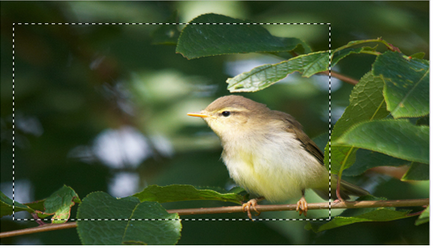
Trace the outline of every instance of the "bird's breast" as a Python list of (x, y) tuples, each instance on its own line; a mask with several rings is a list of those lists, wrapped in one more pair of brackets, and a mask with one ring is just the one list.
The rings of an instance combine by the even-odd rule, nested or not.
[(269, 137), (261, 139), (250, 139), (246, 137), (239, 142), (223, 143), (224, 149), (222, 156), (230, 175), (236, 183), (250, 192), (262, 196), (271, 201), (281, 201), (296, 197), (301, 196), (301, 190), (312, 186), (314, 182), (318, 182), (326, 178), (325, 170), (323, 166), (319, 164), (317, 160), (304, 149), (292, 133), (284, 133), (277, 137)]

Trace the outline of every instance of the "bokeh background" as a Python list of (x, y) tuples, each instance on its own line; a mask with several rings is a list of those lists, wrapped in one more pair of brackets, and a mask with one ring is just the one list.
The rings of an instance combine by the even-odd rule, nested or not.
[[(15, 200), (24, 203), (45, 198), (64, 184), (72, 187), (81, 198), (94, 191), (103, 191), (117, 197), (124, 197), (139, 191), (148, 185), (188, 184), (229, 189), (234, 186), (220, 157), (221, 149), (219, 141), (202, 120), (185, 116), (187, 112), (202, 110), (217, 97), (229, 94), (226, 88), (226, 79), (264, 63), (279, 62), (281, 58), (260, 54), (236, 54), (188, 60), (175, 52), (175, 45), (155, 45), (152, 34), (159, 26), (146, 25), (27, 25), (23, 23), (130, 23), (165, 22), (177, 10), (180, 22), (187, 22), (201, 14), (213, 12), (256, 22), (330, 22), (332, 26), (332, 48), (337, 48), (352, 40), (382, 38), (396, 46), (406, 55), (424, 51), (429, 60), (429, 2), (375, 2), (342, 2), (294, 2), (236, 2), (232, 1), (206, 2), (179, 1), (175, 2), (1, 2), (1, 191), (12, 198), (12, 27), (15, 31), (15, 89)], [(266, 221), (244, 222), (220, 221), (183, 221), (182, 236), (178, 244), (429, 244), (428, 225), (414, 226), (415, 217), (387, 223), (363, 223), (316, 234), (305, 230), (303, 221)], [(265, 103), (271, 108), (290, 113), (302, 123), (307, 134), (312, 138), (328, 132), (328, 77), (317, 76), (307, 79), (292, 75), (281, 82), (260, 92), (241, 94), (257, 101)], [(316, 51), (328, 50), (328, 27), (319, 25), (266, 25), (266, 29), (276, 36), (302, 38)], [(373, 193), (390, 199), (402, 199), (428, 197), (428, 182), (404, 182), (385, 176), (380, 176)], [(59, 231), (2, 239), (1, 244), (80, 244), (75, 228)], [(334, 69), (348, 76), (358, 79), (369, 70), (375, 58), (370, 55), (355, 55), (345, 59)], [(333, 123), (339, 118), (346, 106), (352, 86), (333, 78)], [(1, 218), (1, 232), (35, 226), (36, 222), (14, 222), (9, 216)], [(202, 201), (165, 204), (165, 208), (215, 207), (229, 204)], [(262, 213), (261, 218), (299, 218), (295, 213)], [(187, 218), (245, 218), (245, 214), (193, 216)], [(309, 217), (326, 217), (328, 212), (310, 211)], [(312, 192), (308, 192), (308, 202), (321, 201)], [(18, 213), (15, 218), (29, 218), (28, 214)], [(357, 183), (366, 179), (362, 178), (347, 179)]]

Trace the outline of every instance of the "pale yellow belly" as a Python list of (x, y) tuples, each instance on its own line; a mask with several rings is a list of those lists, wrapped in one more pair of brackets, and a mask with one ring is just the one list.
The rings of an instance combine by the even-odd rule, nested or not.
[(262, 197), (272, 202), (281, 201), (301, 197), (303, 189), (312, 188), (328, 188), (328, 173), (324, 166), (322, 165), (308, 153), (303, 150), (297, 150), (296, 152), (286, 151), (283, 155), (275, 151), (264, 151), (259, 154), (246, 152), (242, 150), (237, 150), (239, 151), (228, 156), (223, 153), (223, 159), (231, 176), (238, 185), (244, 188), (249, 192)]

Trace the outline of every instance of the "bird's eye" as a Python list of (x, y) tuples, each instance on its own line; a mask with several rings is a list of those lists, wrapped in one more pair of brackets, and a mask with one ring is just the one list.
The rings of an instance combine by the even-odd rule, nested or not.
[(223, 111), (222, 114), (224, 117), (228, 117), (230, 115), (230, 111)]

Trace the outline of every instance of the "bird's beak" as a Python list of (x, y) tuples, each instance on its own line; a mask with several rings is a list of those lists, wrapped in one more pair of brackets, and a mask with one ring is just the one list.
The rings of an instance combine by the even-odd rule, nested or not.
[(201, 112), (197, 113), (187, 113), (188, 116), (197, 117), (205, 118), (210, 116), (207, 114), (205, 114)]

